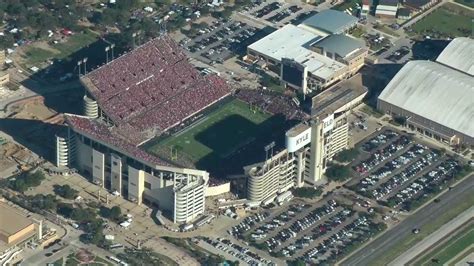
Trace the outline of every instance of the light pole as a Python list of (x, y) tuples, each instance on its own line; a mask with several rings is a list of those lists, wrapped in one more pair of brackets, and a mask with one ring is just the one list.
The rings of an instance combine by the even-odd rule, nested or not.
[(80, 77), (81, 75), (81, 68), (82, 60), (78, 61), (77, 63), (79, 75)]
[(133, 48), (135, 48), (136, 44), (136, 40), (135, 39), (137, 35), (137, 33), (135, 32), (133, 33), (132, 34), (133, 44)]
[(133, 48), (135, 48), (137, 44), (140, 45), (139, 40), (140, 39), (136, 37), (139, 37), (140, 33), (140, 31), (138, 31), (133, 33), (132, 32), (133, 44)]
[(114, 50), (115, 44), (114, 43), (110, 45), (111, 53), (112, 60), (114, 60)]
[(106, 64), (108, 64), (108, 52), (110, 48), (110, 46), (106, 46), (108, 47), (105, 47), (106, 59)]
[(87, 74), (87, 69), (86, 64), (88, 59), (86, 56), (82, 61), (84, 65), (84, 74)]

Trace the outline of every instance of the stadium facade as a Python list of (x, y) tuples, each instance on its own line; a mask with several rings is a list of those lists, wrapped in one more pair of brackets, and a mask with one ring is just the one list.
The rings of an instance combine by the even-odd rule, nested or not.
[(379, 110), (394, 117), (403, 117), (406, 121), (405, 126), (435, 140), (451, 145), (457, 145), (461, 144), (474, 145), (474, 59), (472, 55), (474, 40), (467, 38), (456, 38), (444, 49), (435, 62), (429, 61), (411, 61), (402, 68), (388, 84), (378, 98), (377, 106)]
[[(338, 14), (343, 12), (331, 10), (327, 15), (319, 16), (322, 12), (309, 19), (307, 23), (303, 23), (297, 26), (290, 24), (283, 27), (247, 47), (246, 61), (278, 73), (281, 81), (284, 85), (301, 91), (305, 94), (323, 89), (345, 78), (352, 76), (364, 65), (364, 61), (368, 54), (368, 50), (363, 41), (344, 34), (355, 25), (357, 19), (346, 14), (341, 15), (343, 17), (335, 24), (331, 22), (340, 15), (329, 16), (334, 12)], [(323, 23), (319, 21), (330, 20)], [(315, 22), (319, 25), (317, 29)]]
[(68, 133), (56, 136), (57, 146), (57, 165), (75, 168), (92, 182), (106, 189), (119, 192), (121, 196), (138, 204), (144, 203), (155, 206), (169, 215), (175, 223), (188, 223), (204, 212), (206, 191), (209, 184), (209, 173), (181, 163), (147, 153), (140, 145), (153, 137), (168, 133), (172, 128), (179, 125), (230, 94), (230, 90), (226, 82), (215, 75), (202, 76), (189, 62), (183, 51), (168, 36), (160, 36), (80, 78), (86, 90), (84, 98), (84, 116), (79, 115), (65, 114)]
[(349, 143), (347, 116), (352, 109), (362, 101), (368, 91), (362, 84), (361, 74), (358, 74), (350, 79), (342, 81), (312, 98), (312, 116), (311, 120), (298, 125), (286, 132), (286, 148), (262, 162), (244, 167), (244, 171), (247, 177), (247, 196), (250, 201), (266, 202), (293, 187), (301, 187), (306, 183), (317, 185), (321, 180), (329, 162), (337, 152), (347, 148)]

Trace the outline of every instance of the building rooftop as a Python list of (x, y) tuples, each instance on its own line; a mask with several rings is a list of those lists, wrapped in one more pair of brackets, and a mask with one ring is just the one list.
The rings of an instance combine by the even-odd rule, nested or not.
[(344, 34), (337, 34), (333, 35), (330, 35), (314, 44), (312, 46), (316, 47), (320, 47), (329, 52), (335, 53), (344, 58), (348, 56), (354, 52), (358, 50), (366, 47), (364, 41), (350, 37)]
[(330, 9), (320, 12), (310, 17), (302, 22), (301, 24), (307, 26), (315, 28), (331, 34), (343, 33), (343, 32), (352, 27), (358, 22), (357, 18), (348, 14), (344, 12)]
[(448, 45), (437, 58), (436, 61), (443, 64), (469, 74), (470, 75), (474, 75), (474, 40), (470, 38), (464, 37), (460, 37), (452, 40)]
[(277, 30), (247, 47), (267, 56), (276, 61), (281, 61), (282, 58), (293, 58), (302, 54), (307, 54), (311, 52), (303, 46), (307, 46), (317, 40), (323, 38), (320, 36), (291, 24), (289, 24)]
[(395, 76), (389, 83), (380, 95), (378, 99), (408, 111), (469, 136), (474, 137), (474, 96), (474, 77), (441, 64), (429, 61), (411, 61), (406, 64)]
[(14, 208), (3, 202), (0, 202), (0, 233), (8, 237), (13, 235), (24, 229), (34, 223), (28, 218), (23, 214), (19, 211)]
[(289, 24), (278, 30), (250, 45), (248, 48), (266, 56), (276, 61), (281, 61), (282, 58), (287, 58), (292, 59), (308, 68), (307, 71), (317, 76), (325, 79), (331, 77), (333, 73), (347, 66), (332, 59), (317, 53), (309, 49), (310, 45), (323, 37), (296, 26)]
[(312, 98), (312, 107), (311, 114), (313, 117), (317, 116), (317, 117), (330, 115), (339, 112), (343, 111), (344, 107), (351, 103), (352, 101), (361, 96), (367, 94), (368, 90), (362, 83), (362, 77), (360, 73), (347, 80), (344, 80), (325, 90), (319, 94)]
[(304, 123), (300, 123), (292, 128), (286, 132), (286, 136), (291, 137), (295, 137), (297, 136), (309, 128), (310, 128), (310, 126)]
[(411, 15), (411, 10), (408, 8), (402, 8), (398, 9), (398, 14), (399, 18), (400, 16), (403, 17), (407, 17)]
[(405, 0), (403, 3), (404, 5), (409, 6), (413, 8), (421, 9), (423, 6), (431, 2), (431, 0)]

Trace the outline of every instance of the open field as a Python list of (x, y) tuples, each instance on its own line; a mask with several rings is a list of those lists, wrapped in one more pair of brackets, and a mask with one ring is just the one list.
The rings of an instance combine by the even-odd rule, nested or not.
[(30, 45), (25, 48), (23, 52), (23, 64), (27, 67), (35, 66), (39, 67), (47, 61), (55, 59), (65, 59), (74, 53), (82, 48), (91, 44), (97, 40), (98, 36), (94, 33), (90, 31), (86, 31), (83, 33), (77, 33), (69, 37), (67, 37), (66, 41), (55, 44), (49, 44), (45, 42), (41, 42)]
[(442, 244), (438, 247), (421, 258), (417, 263), (419, 265), (434, 265), (432, 259), (438, 260), (437, 264), (444, 264), (463, 252), (467, 248), (471, 245), (474, 238), (474, 228), (471, 226), (467, 226), (466, 228), (460, 231), (450, 238), (446, 243)]
[(235, 148), (249, 141), (263, 129), (259, 126), (271, 116), (264, 113), (252, 111), (249, 105), (239, 100), (234, 100), (225, 104), (193, 126), (191, 126), (175, 136), (170, 137), (159, 142), (150, 148), (152, 152), (156, 150), (164, 147), (176, 149), (180, 153), (184, 153), (192, 158), (193, 161), (197, 161), (214, 152), (223, 157), (233, 152)]
[(473, 8), (474, 8), (474, 1), (472, 0), (455, 0), (455, 2), (456, 2), (463, 5)]
[(472, 36), (472, 30), (473, 26), (472, 21), (474, 17), (474, 12), (466, 8), (450, 3), (446, 3), (422, 19), (412, 26), (413, 31), (418, 34), (428, 35), (434, 38), (456, 37), (465, 36)]

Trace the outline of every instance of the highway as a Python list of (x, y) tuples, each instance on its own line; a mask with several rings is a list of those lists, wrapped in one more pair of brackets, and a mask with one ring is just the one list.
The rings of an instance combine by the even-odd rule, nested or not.
[(366, 266), (377, 261), (382, 255), (393, 248), (398, 245), (400, 241), (411, 234), (414, 228), (419, 228), (423, 231), (423, 225), (431, 222), (441, 216), (453, 206), (456, 206), (472, 195), (472, 191), (474, 191), (474, 174), (471, 174), (470, 176), (442, 195), (438, 197), (441, 201), (437, 203), (433, 202), (427, 205), (414, 214), (409, 216), (399, 224), (394, 227), (354, 254), (341, 263), (339, 265), (360, 265)]

